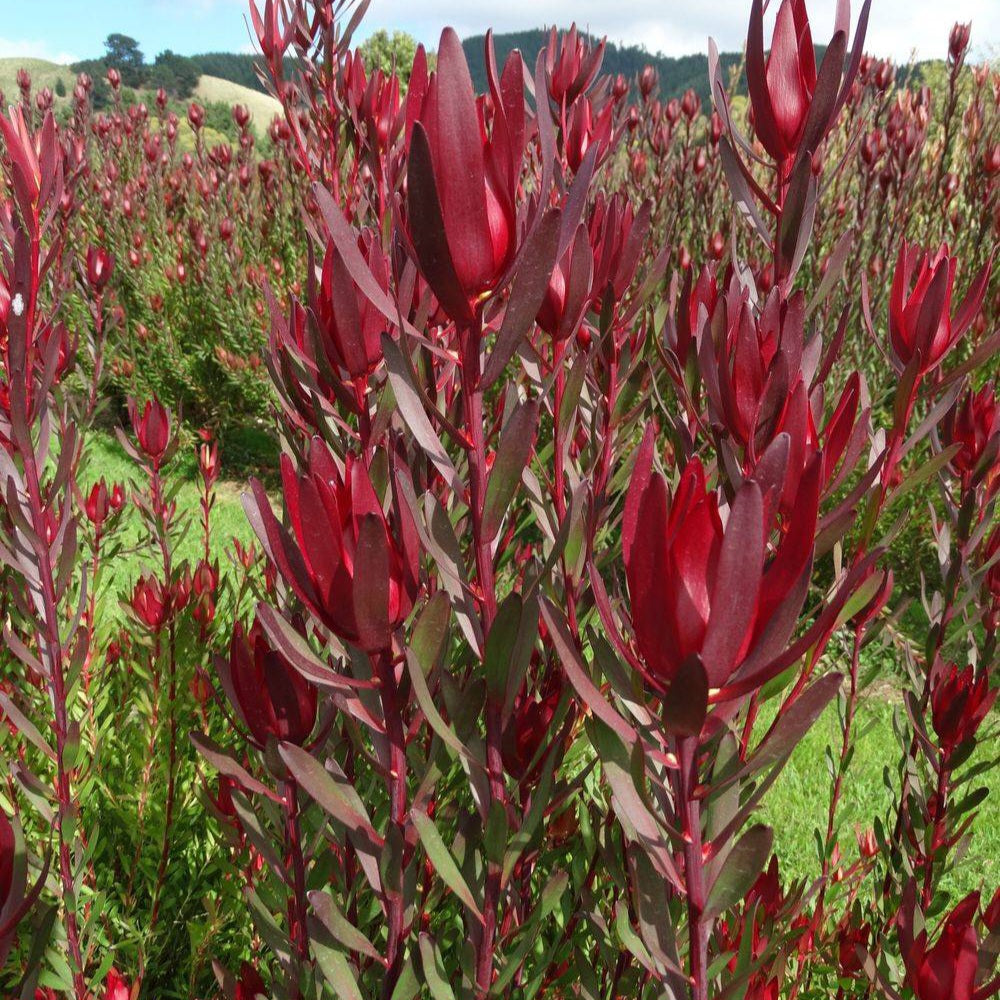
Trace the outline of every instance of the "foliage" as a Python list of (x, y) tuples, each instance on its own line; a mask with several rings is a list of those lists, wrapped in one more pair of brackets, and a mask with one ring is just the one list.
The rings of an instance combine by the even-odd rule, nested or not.
[(464, 45), (446, 29), (433, 60), (418, 46), (404, 82), (352, 48), (350, 0), (252, 4), (262, 74), (281, 114), (258, 135), (250, 107), (136, 91), (111, 67), (102, 111), (96, 79), (80, 76), (63, 106), (25, 72), (0, 130), (0, 591), (4, 641), (0, 654), (0, 991), (19, 1000), (430, 998), (530, 997), (983, 1000), (1000, 993), (994, 821), (1000, 609), (1000, 406), (996, 394), (1000, 130), (994, 71), (965, 65), (970, 29), (952, 30), (946, 75), (932, 90), (863, 51), (867, 3), (851, 36), (846, 4), (818, 63), (804, 3), (783, 0), (765, 40), (762, 0), (751, 2), (744, 88), (711, 48), (711, 107), (692, 88), (672, 98), (651, 65), (628, 77), (608, 72), (608, 48), (574, 31), (548, 34), (531, 64), (507, 55), (476, 94)]

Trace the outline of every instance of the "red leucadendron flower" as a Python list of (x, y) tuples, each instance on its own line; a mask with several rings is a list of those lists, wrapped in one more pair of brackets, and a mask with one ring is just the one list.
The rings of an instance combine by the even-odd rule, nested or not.
[(973, 923), (979, 903), (979, 892), (973, 892), (956, 905), (947, 918), (937, 941), (932, 948), (928, 948), (928, 935), (925, 929), (912, 942), (906, 929), (901, 925), (900, 934), (907, 982), (913, 990), (916, 1000), (972, 1000), (975, 992), (979, 945), (977, 934)]
[(129, 400), (129, 412), (134, 433), (142, 452), (157, 469), (162, 464), (171, 442), (171, 422), (169, 410), (155, 398), (147, 401), (141, 413), (135, 400)]
[(818, 455), (804, 475), (797, 502), (774, 554), (767, 550), (775, 497), (750, 478), (738, 490), (724, 526), (717, 492), (708, 488), (702, 464), (696, 458), (688, 463), (672, 496), (663, 475), (653, 472), (653, 428), (646, 435), (629, 486), (623, 524), (623, 552), (636, 647), (651, 680), (665, 688), (694, 657), (701, 660), (710, 688), (721, 688), (747, 659), (762, 665), (787, 642), (803, 602), (811, 568), (822, 462)]
[(947, 446), (958, 444), (962, 447), (951, 459), (950, 466), (959, 477), (967, 478), (974, 474), (989, 448), (993, 447), (993, 458), (997, 457), (997, 439), (1000, 434), (1000, 405), (997, 400), (994, 383), (989, 382), (978, 392), (970, 390), (950, 409), (941, 424), (942, 441)]
[(997, 697), (998, 689), (990, 690), (989, 674), (968, 665), (961, 669), (955, 663), (939, 666), (932, 678), (931, 695), (932, 725), (944, 748), (950, 751), (973, 737), (988, 714)]
[(518, 53), (511, 53), (498, 84), (491, 73), (492, 120), (489, 128), (482, 101), (477, 102), (462, 45), (453, 29), (446, 28), (440, 38), (436, 71), (427, 78), (422, 48), (418, 53), (407, 99), (408, 142), (407, 211), (408, 232), (420, 267), (442, 307), (456, 323), (471, 323), (478, 301), (496, 288), (510, 267), (517, 249), (517, 189), (525, 141), (525, 115), (522, 62)]
[(919, 353), (920, 372), (925, 373), (934, 369), (968, 329), (979, 311), (986, 293), (992, 261), (988, 262), (972, 283), (965, 297), (952, 315), (952, 303), (957, 258), (950, 256), (947, 245), (943, 244), (932, 254), (904, 241), (901, 245), (894, 273), (889, 302), (889, 323), (891, 344), (898, 369), (906, 368)]
[[(818, 72), (805, 0), (782, 0), (777, 15), (769, 53), (765, 56), (763, 28), (763, 0), (753, 0), (747, 44), (747, 75), (755, 132), (768, 154), (779, 164), (785, 164), (802, 151), (814, 153), (835, 119), (856, 77), (862, 54), (870, 1), (864, 2), (854, 38), (851, 61), (845, 73), (844, 65), (850, 17), (849, 3), (839, 4), (834, 33)], [(820, 79), (829, 76), (828, 87), (819, 87)]]
[(277, 521), (261, 483), (252, 481), (253, 498), (247, 498), (246, 509), (255, 529), (280, 575), (305, 605), (338, 637), (373, 653), (389, 647), (393, 630), (408, 616), (418, 589), (419, 551), (415, 526), (406, 503), (396, 502), (387, 518), (364, 461), (348, 454), (342, 471), (322, 439), (313, 437), (306, 467), (300, 474), (286, 454), (281, 461), (283, 492), (292, 530), (291, 534)]
[(249, 632), (245, 633), (241, 624), (236, 624), (231, 641), (228, 659), (216, 657), (216, 668), (223, 687), (232, 705), (249, 731), (251, 738), (258, 747), (264, 747), (270, 737), (300, 745), (306, 741), (315, 725), (317, 710), (317, 689), (297, 672), (284, 655), (272, 647), (259, 620), (255, 620)]

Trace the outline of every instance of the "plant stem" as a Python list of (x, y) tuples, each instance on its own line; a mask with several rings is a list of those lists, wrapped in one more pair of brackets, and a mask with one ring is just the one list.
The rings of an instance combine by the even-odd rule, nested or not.
[(708, 926), (703, 917), (706, 900), (705, 880), (700, 811), (700, 804), (693, 794), (698, 782), (698, 737), (684, 737), (677, 741), (679, 766), (678, 779), (679, 810), (681, 814), (681, 830), (684, 840), (684, 874), (687, 893), (689, 951), (688, 959), (690, 972), (692, 1000), (708, 1000)]

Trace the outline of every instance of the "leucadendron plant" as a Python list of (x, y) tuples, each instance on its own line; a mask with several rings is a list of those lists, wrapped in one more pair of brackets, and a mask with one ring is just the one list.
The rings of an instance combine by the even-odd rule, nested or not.
[[(537, 55), (484, 45), (485, 93), (476, 93), (464, 46), (451, 28), (401, 67), (374, 69), (352, 44), (368, 4), (336, 0), (267, 0), (249, 7), (263, 79), (282, 109), (270, 124), (159, 94), (134, 105), (112, 66), (103, 111), (93, 79), (81, 74), (59, 126), (51, 94), (18, 76), (19, 102), (0, 124), (0, 486), (2, 786), (0, 797), (0, 991), (19, 1000), (547, 998), (674, 1000), (985, 1000), (999, 993), (1000, 902), (992, 885), (971, 886), (968, 860), (995, 766), (1000, 564), (1000, 411), (995, 388), (997, 289), (991, 261), (1000, 221), (997, 74), (969, 63), (970, 28), (958, 24), (949, 39), (947, 77), (937, 89), (863, 52), (869, 8), (840, 3), (822, 59), (805, 1), (750, 2), (745, 62), (730, 72), (712, 44), (707, 102), (694, 91), (662, 95), (651, 67), (632, 80), (604, 73), (604, 41), (554, 29)], [(252, 418), (275, 430), (281, 453), (242, 488), (245, 536), (223, 539), (226, 458)], [(814, 854), (790, 858), (772, 808), (777, 783), (806, 740), (828, 746), (796, 821), (814, 832)], [(859, 750), (877, 697), (898, 743), (881, 806), (857, 827)], [(116, 422), (127, 471), (101, 467), (107, 421)]]

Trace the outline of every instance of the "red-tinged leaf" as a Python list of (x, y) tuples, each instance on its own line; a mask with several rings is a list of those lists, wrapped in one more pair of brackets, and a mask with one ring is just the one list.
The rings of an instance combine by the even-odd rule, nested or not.
[(502, 431), (494, 462), (489, 474), (483, 507), (482, 526), (484, 538), (491, 541), (497, 536), (509, 506), (517, 492), (524, 471), (530, 460), (533, 451), (539, 416), (539, 408), (537, 399), (530, 399), (521, 404), (511, 417)]
[(386, 334), (382, 342), (386, 368), (399, 411), (408, 428), (440, 473), (456, 492), (461, 492), (462, 486), (453, 464), (437, 435), (424, 408), (424, 402), (416, 386), (415, 376), (409, 361), (400, 344)]
[(37, 728), (21, 711), (8, 694), (0, 691), (0, 707), (7, 721), (14, 726), (18, 733), (50, 759), (55, 762), (56, 758), (55, 752), (44, 739)]
[(682, 881), (673, 860), (667, 839), (667, 831), (650, 810), (636, 782), (632, 760), (628, 748), (633, 742), (623, 743), (619, 735), (595, 717), (586, 721), (588, 733), (601, 761), (604, 777), (612, 791), (614, 807), (629, 837), (642, 845), (661, 877), (666, 878), (679, 892), (684, 893)]
[(739, 213), (748, 221), (765, 245), (770, 246), (771, 236), (759, 212), (742, 164), (727, 138), (723, 136), (720, 140), (719, 151), (723, 168)]
[(331, 690), (351, 693), (359, 689), (375, 687), (374, 683), (345, 676), (334, 671), (315, 654), (308, 642), (276, 609), (261, 601), (257, 606), (257, 616), (272, 646), (281, 653), (302, 676), (317, 685)]
[(562, 213), (557, 209), (549, 209), (529, 236), (519, 259), (501, 327), (487, 360), (480, 384), (483, 390), (488, 389), (500, 376), (521, 342), (529, 332), (542, 305), (557, 258)]
[(423, 978), (433, 1000), (456, 1000), (456, 996), (447, 978), (447, 969), (436, 943), (429, 933), (421, 932), (418, 941)]
[(445, 228), (443, 212), (436, 185), (432, 156), (426, 131), (421, 123), (414, 124), (407, 167), (407, 191), (408, 229), (420, 267), (442, 307), (458, 323), (471, 323), (474, 317), (468, 300), (459, 280)]
[(380, 515), (368, 514), (361, 521), (355, 554), (356, 564), (362, 570), (354, 574), (353, 585), (354, 612), (361, 646), (369, 652), (387, 649), (391, 641), (391, 634), (389, 610), (390, 590), (390, 565), (389, 544), (384, 521)]
[(943, 315), (947, 306), (951, 283), (950, 267), (946, 261), (938, 265), (924, 295), (913, 328), (914, 346), (921, 354), (927, 364), (931, 364), (933, 342)]
[(806, 161), (815, 153), (832, 123), (841, 82), (846, 52), (847, 38), (846, 34), (838, 31), (834, 35), (826, 51), (818, 73), (815, 87), (807, 118), (799, 144), (798, 159)]
[(385, 960), (365, 935), (349, 922), (329, 892), (318, 890), (308, 892), (308, 898), (316, 917), (331, 936), (349, 950), (365, 955), (384, 965), (386, 964)]
[(568, 249), (580, 224), (587, 201), (600, 147), (600, 143), (595, 143), (587, 151), (567, 196), (562, 214), (562, 225), (556, 260), (561, 260)]
[[(846, 102), (850, 93), (853, 83), (858, 73), (864, 52), (864, 45), (869, 19), (871, 0), (865, 0), (859, 15), (852, 47), (850, 62), (843, 78), (839, 96), (832, 117), (836, 118)], [(849, 24), (849, 5), (848, 0), (838, 0), (844, 4), (845, 12), (841, 17), (839, 5), (838, 9), (837, 30), (842, 24), (845, 35)]]
[(715, 576), (715, 583), (710, 601), (711, 612), (705, 633), (701, 656), (710, 687), (718, 687), (729, 677), (739, 654), (743, 650), (757, 609), (764, 555), (763, 502), (760, 487), (749, 479), (739, 490), (726, 525)]
[[(411, 159), (424, 125), (431, 159), (434, 185), (441, 210), (448, 247), (457, 266), (461, 263), (477, 274), (492, 265), (493, 255), (486, 203), (486, 177), (482, 142), (474, 89), (461, 42), (453, 29), (445, 28), (440, 37), (435, 76), (411, 140)], [(411, 174), (409, 204), (412, 210), (414, 193)], [(415, 243), (418, 234), (411, 230)]]
[(747, 761), (740, 774), (750, 775), (786, 760), (805, 736), (831, 701), (835, 698), (843, 683), (843, 674), (832, 672), (821, 677), (804, 690), (790, 705), (783, 705), (772, 727)]
[(963, 447), (961, 443), (955, 443), (920, 464), (908, 474), (904, 478), (888, 497), (886, 507), (890, 506), (920, 484), (927, 481), (948, 464), (951, 460)]
[(767, 85), (767, 70), (764, 45), (763, 4), (762, 0), (753, 0), (750, 17), (746, 53), (746, 73), (750, 98), (754, 112), (754, 128), (763, 145), (769, 148), (778, 148), (782, 145), (780, 137), (776, 129), (774, 113)]
[(643, 498), (653, 474), (653, 461), (655, 453), (656, 429), (650, 422), (646, 427), (640, 447), (637, 453), (626, 497), (622, 526), (622, 548), (624, 560), (627, 566), (631, 557), (631, 551), (638, 528), (638, 520)]
[(280, 798), (272, 790), (252, 776), (235, 758), (212, 741), (207, 735), (194, 731), (189, 734), (190, 742), (207, 761), (221, 774), (233, 779), (241, 788), (250, 793), (262, 795), (275, 802), (281, 802)]
[(357, 793), (347, 780), (338, 780), (315, 758), (306, 750), (292, 743), (281, 742), (278, 747), (279, 753), (292, 775), (307, 793), (334, 819), (356, 835), (364, 838), (374, 854), (378, 853), (385, 843), (373, 826)]
[(798, 160), (789, 182), (786, 199), (781, 211), (777, 245), (778, 267), (783, 280), (790, 285), (797, 269), (796, 260), (800, 263), (811, 234), (816, 202), (817, 185), (812, 170), (810, 156), (804, 156)]
[(569, 634), (563, 617), (547, 600), (543, 600), (541, 606), (542, 616), (548, 628), (557, 655), (563, 668), (584, 706), (607, 726), (622, 740), (630, 744), (635, 740), (635, 731), (609, 704), (588, 674), (573, 640)]
[(957, 339), (967, 330), (982, 307), (992, 270), (993, 258), (992, 254), (971, 284), (962, 302), (956, 311), (952, 323), (952, 336)]
[(417, 702), (431, 729), (450, 749), (481, 769), (485, 769), (485, 765), (470, 748), (465, 745), (457, 735), (453, 727), (442, 717), (435, 704), (426, 680), (425, 669), (418, 660), (413, 650), (409, 649), (406, 653), (406, 663)]
[(424, 672), (428, 673), (437, 666), (447, 646), (451, 610), (447, 595), (444, 590), (438, 590), (429, 599), (419, 615), (411, 632), (408, 647), (415, 655)]
[(662, 717), (665, 729), (678, 737), (695, 737), (700, 735), (707, 714), (709, 686), (709, 680), (700, 657), (694, 653), (682, 663), (662, 701)]
[(765, 866), (773, 845), (773, 830), (762, 823), (749, 829), (731, 850), (721, 870), (708, 891), (708, 896), (703, 913), (705, 919), (709, 920), (721, 915), (744, 899), (747, 893)]
[(379, 285), (358, 246), (357, 234), (344, 217), (342, 210), (323, 186), (317, 183), (312, 188), (328, 231), (346, 271), (353, 283), (393, 327), (398, 324), (400, 311), (396, 303)]
[(446, 845), (433, 820), (423, 811), (413, 807), (410, 814), (422, 845), (437, 874), (448, 887), (465, 905), (480, 923), (483, 923), (482, 909), (461, 873), (453, 855)]

